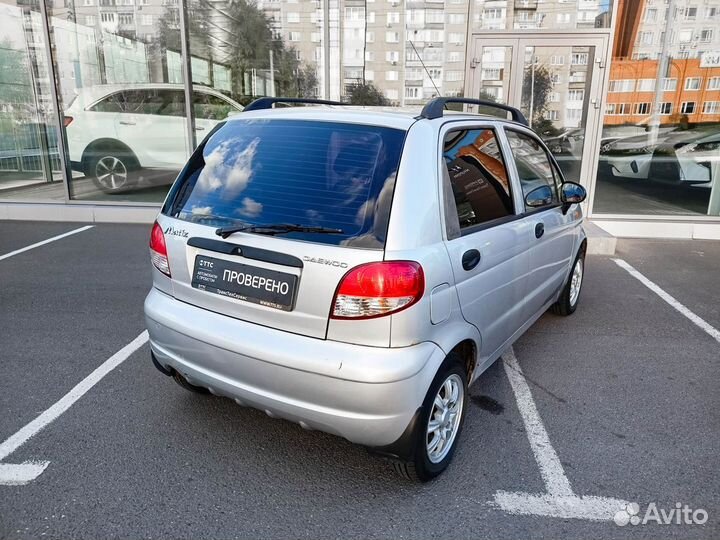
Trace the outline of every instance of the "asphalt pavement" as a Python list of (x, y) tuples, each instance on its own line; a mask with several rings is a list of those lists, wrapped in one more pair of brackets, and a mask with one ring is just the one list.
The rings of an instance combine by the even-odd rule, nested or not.
[[(543, 494), (547, 490), (503, 362), (496, 362), (471, 389), (472, 399), (458, 451), (447, 473), (429, 484), (417, 485), (396, 476), (386, 463), (338, 437), (306, 430), (222, 398), (189, 394), (153, 368), (146, 344), (1, 463), (50, 462), (44, 472), (26, 485), (0, 485), (0, 538), (493, 538), (717, 538), (720, 534), (720, 396), (718, 392), (720, 343), (609, 258), (590, 256), (579, 310), (568, 319), (546, 313), (513, 347), (549, 439), (575, 496), (612, 497), (639, 504), (641, 516), (651, 503), (667, 511), (685, 504), (708, 512), (705, 524), (644, 524), (619, 526), (615, 522), (510, 513), (496, 503), (497, 491)], [(151, 283), (147, 244), (149, 226), (103, 224), (2, 260), (2, 255), (82, 226), (74, 223), (0, 222), (0, 446), (144, 330), (142, 303)], [(720, 242), (619, 240), (617, 255), (714, 328), (720, 328)]]

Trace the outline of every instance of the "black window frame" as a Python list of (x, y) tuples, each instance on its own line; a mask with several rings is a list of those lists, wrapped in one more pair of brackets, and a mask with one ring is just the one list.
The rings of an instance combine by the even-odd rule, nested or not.
[[(561, 198), (562, 186), (565, 180), (555, 159), (541, 138), (531, 131), (527, 131), (511, 127), (504, 127), (505, 136), (509, 147), (517, 177), (517, 182), (520, 188), (522, 197), (523, 212), (519, 215), (529, 215), (562, 206)], [(548, 160), (553, 178), (553, 183), (556, 201), (541, 207), (531, 208), (527, 207), (525, 201), (526, 194), (522, 188), (522, 183), (510, 142), (509, 132), (520, 134), (533, 139), (544, 152)]]

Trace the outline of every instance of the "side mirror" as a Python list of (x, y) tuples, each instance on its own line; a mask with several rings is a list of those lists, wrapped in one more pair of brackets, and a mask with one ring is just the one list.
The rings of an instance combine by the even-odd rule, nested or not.
[(568, 205), (579, 203), (583, 202), (587, 197), (587, 193), (584, 187), (577, 183), (568, 181), (562, 184), (561, 189), (561, 200), (563, 204)]
[(553, 191), (548, 185), (544, 185), (531, 190), (525, 197), (525, 203), (527, 207), (535, 208), (549, 205), (553, 203)]

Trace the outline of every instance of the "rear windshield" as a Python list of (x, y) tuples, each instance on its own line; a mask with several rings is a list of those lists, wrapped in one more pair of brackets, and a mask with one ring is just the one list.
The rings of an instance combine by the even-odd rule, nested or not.
[(343, 230), (338, 234), (323, 234), (303, 232), (283, 233), (281, 237), (324, 243), (369, 248), (384, 248), (395, 178), (406, 131), (382, 127), (341, 123), (273, 119), (230, 121), (209, 138), (200, 156), (196, 154), (174, 188), (167, 213), (182, 220), (215, 226), (292, 224)]

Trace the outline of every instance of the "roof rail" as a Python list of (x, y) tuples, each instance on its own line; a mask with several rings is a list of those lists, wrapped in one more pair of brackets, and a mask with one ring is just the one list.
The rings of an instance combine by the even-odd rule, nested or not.
[(449, 97), (438, 97), (429, 101), (423, 108), (420, 116), (427, 119), (443, 118), (443, 111), (447, 103), (460, 103), (477, 105), (490, 107), (499, 109), (510, 113), (513, 121), (528, 126), (528, 121), (519, 109), (506, 105), (493, 102), (469, 98)]
[(295, 103), (312, 104), (335, 105), (341, 106), (345, 104), (340, 102), (320, 99), (309, 98), (264, 97), (254, 100), (242, 110), (249, 111), (267, 109), (271, 109), (274, 103)]

